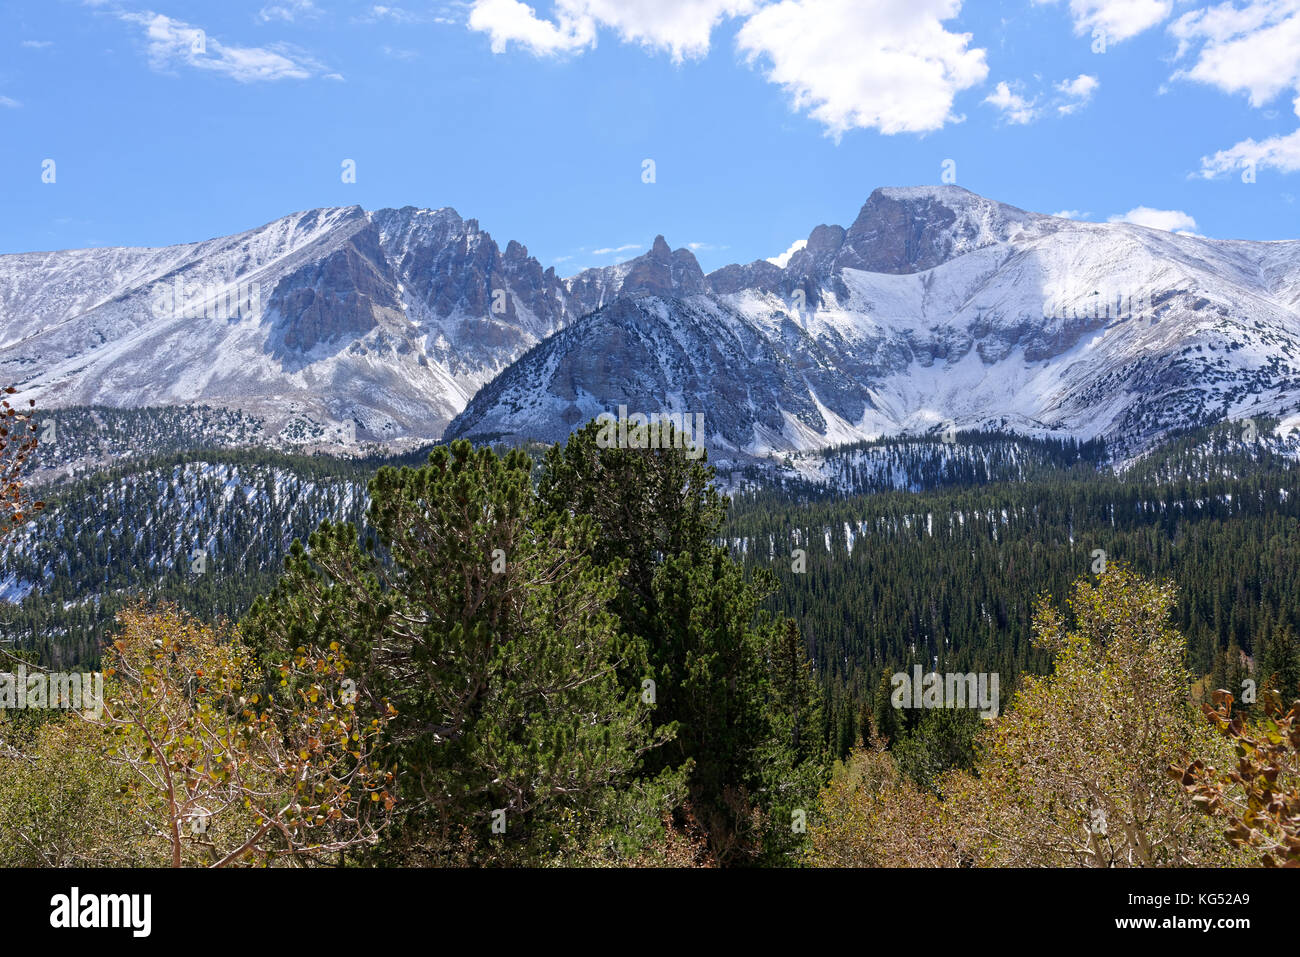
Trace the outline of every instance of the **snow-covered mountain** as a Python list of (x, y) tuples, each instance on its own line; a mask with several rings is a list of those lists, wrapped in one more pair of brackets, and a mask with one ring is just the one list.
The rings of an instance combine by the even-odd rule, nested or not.
[[(542, 342), (479, 392), (448, 429), (449, 436), (559, 438), (573, 426), (605, 411), (703, 413), (711, 457), (726, 460), (804, 450), (895, 434), (962, 428), (1105, 439), (1120, 453), (1139, 450), (1169, 431), (1229, 418), (1295, 413), (1300, 406), (1300, 242), (1215, 241), (1124, 224), (1093, 224), (1030, 213), (949, 186), (876, 189), (849, 228), (819, 225), (783, 269), (765, 260), (700, 276), (683, 265), (689, 253), (656, 240), (654, 251), (624, 267), (624, 289), (598, 309)], [(627, 291), (631, 277), (646, 274), (659, 280)]]
[(702, 413), (711, 458), (738, 462), (893, 434), (962, 429), (995, 429), (1108, 441), (1118, 451), (1137, 451), (1168, 431), (1227, 418), (1272, 415), (1293, 422), (1300, 407), (1300, 242), (1213, 241), (1127, 225), (1084, 223), (1026, 212), (951, 186), (877, 189), (849, 227), (819, 225), (783, 268), (764, 260), (703, 273), (689, 249), (672, 250), (660, 236), (647, 254), (622, 264), (561, 279), (512, 241), (502, 250), (486, 231), (451, 210), (335, 208), (299, 213), (235, 236), (161, 249), (100, 249), (0, 256), (0, 378), (44, 406), (209, 405), (240, 409), (262, 422), (257, 439), (274, 445), (315, 440), (413, 442), (448, 436), (556, 439), (603, 411)]
[(563, 284), (514, 241), (502, 252), (489, 234), (451, 209), (366, 211), (350, 207), (302, 212), (235, 236), (161, 249), (99, 249), (0, 256), (0, 381), (14, 384), (44, 407), (97, 404), (120, 407), (206, 403), (240, 408), (268, 421), (267, 442), (296, 436), (365, 439), (435, 439), (481, 385), (576, 313)]

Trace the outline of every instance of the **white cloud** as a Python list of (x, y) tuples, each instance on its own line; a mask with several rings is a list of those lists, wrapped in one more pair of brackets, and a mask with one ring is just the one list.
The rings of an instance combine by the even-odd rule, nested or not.
[(1067, 210), (1069, 209), (1056, 212), (1050, 215), (1058, 218), (1062, 218), (1074, 220), (1088, 219), (1091, 213), (1077, 210)]
[(1246, 92), (1252, 106), (1263, 106), (1285, 90), (1300, 90), (1300, 0), (1253, 0), (1242, 7), (1225, 3), (1184, 14), (1169, 27), (1170, 31), (1179, 41), (1179, 56), (1197, 47), (1196, 61), (1191, 67), (1177, 72), (1174, 76), (1212, 85), (1228, 93)]
[(269, 22), (277, 20), (288, 22), (295, 22), (299, 17), (308, 19), (318, 16), (320, 12), (312, 0), (281, 0), (281, 2), (269, 4), (261, 9), (258, 14), (258, 18), (263, 22)]
[(1063, 80), (1053, 85), (1056, 94), (1048, 96), (1046, 103), (1040, 103), (1043, 97), (1021, 93), (1023, 85), (1019, 80), (1009, 84), (1004, 81), (998, 83), (993, 91), (983, 102), (999, 109), (1004, 119), (1011, 124), (1026, 124), (1036, 121), (1053, 106), (1060, 115), (1069, 115), (1086, 105), (1100, 84), (1095, 76), (1081, 74), (1073, 80)]
[(492, 52), (501, 53), (513, 42), (540, 56), (562, 55), (595, 46), (598, 28), (612, 29), (623, 40), (670, 53), (675, 62), (708, 54), (712, 30), (723, 18), (750, 13), (756, 6), (756, 0), (557, 0), (553, 20), (539, 18), (534, 8), (517, 0), (474, 0), (469, 19), (469, 29), (490, 34)]
[(6, 96), (0, 95), (0, 107), (7, 108), (17, 108), (21, 107), (21, 103), (18, 101)]
[(596, 21), (617, 31), (622, 41), (638, 43), (650, 49), (668, 51), (675, 61), (705, 56), (709, 50), (712, 31), (722, 19), (750, 14), (758, 5), (756, 0), (559, 0), (559, 5), (583, 11)]
[(563, 10), (557, 11), (560, 21), (559, 25), (536, 17), (534, 9), (516, 0), (476, 0), (470, 14), (468, 24), (471, 30), (489, 33), (493, 53), (503, 53), (511, 42), (519, 44), (538, 56), (551, 56), (574, 52), (589, 46), (594, 46), (596, 38), (595, 25), (589, 18), (574, 20), (568, 18)]
[(44, 49), (52, 46), (52, 41), (44, 40), (24, 40), (21, 44), (23, 47), (33, 49)]
[(638, 250), (642, 248), (641, 244), (628, 244), (617, 247), (609, 247), (592, 250), (592, 254), (601, 256), (612, 254), (619, 254), (630, 251)]
[(960, 118), (953, 114), (954, 95), (986, 80), (988, 72), (984, 49), (970, 49), (971, 35), (949, 32), (942, 22), (959, 14), (961, 0), (786, 0), (764, 8), (747, 20), (737, 35), (738, 48), (753, 61), (762, 58), (770, 64), (765, 77), (791, 94), (794, 108), (808, 113), (836, 137), (853, 128), (874, 128), (885, 134), (932, 131)]
[[(1241, 6), (1226, 2), (1193, 11), (1178, 18), (1168, 29), (1179, 40), (1179, 57), (1195, 50), (1195, 63), (1173, 74), (1175, 79), (1186, 79), (1210, 85), (1230, 94), (1244, 93), (1251, 105), (1259, 109), (1285, 92), (1300, 93), (1300, 0), (1249, 0)], [(1275, 136), (1258, 141), (1250, 137), (1201, 160), (1201, 175), (1209, 179), (1238, 169), (1268, 167), (1284, 172), (1300, 171), (1300, 129), (1291, 134)], [(1291, 101), (1296, 112), (1300, 116), (1300, 94)]]
[[(1092, 35), (1101, 34), (1108, 43), (1126, 40), (1164, 21), (1173, 10), (1173, 0), (1070, 0), (1069, 7), (1076, 33)], [(1058, 0), (1034, 0), (1040, 4), (1054, 3)]]
[(426, 19), (425, 15), (413, 12), (400, 7), (381, 5), (371, 5), (366, 14), (358, 19), (362, 22), (372, 23), (382, 21), (405, 24), (422, 22)]
[(1206, 179), (1249, 168), (1272, 168), (1284, 173), (1300, 171), (1300, 128), (1291, 134), (1275, 136), (1258, 142), (1251, 138), (1246, 139), (1227, 149), (1216, 152), (1213, 156), (1202, 157), (1201, 175)]
[(1054, 87), (1067, 98), (1067, 102), (1059, 104), (1057, 108), (1060, 113), (1067, 115), (1074, 112), (1087, 104), (1100, 84), (1097, 77), (1086, 74), (1081, 74), (1073, 80), (1062, 81)]
[(783, 253), (777, 256), (768, 258), (767, 261), (781, 268), (785, 268), (793, 254), (807, 246), (807, 239), (801, 239), (796, 241)]
[(230, 46), (222, 43), (191, 24), (152, 12), (133, 13), (119, 12), (118, 16), (125, 21), (143, 27), (148, 41), (148, 55), (151, 68), (164, 70), (181, 64), (222, 74), (240, 82), (250, 82), (308, 78), (320, 70), (320, 66), (310, 59), (280, 48)]
[(993, 93), (986, 97), (984, 102), (998, 108), (1010, 124), (1028, 124), (1038, 116), (1035, 100), (1028, 99), (1012, 91), (1008, 83), (1004, 81), (997, 84)]
[(970, 49), (971, 35), (949, 32), (942, 23), (958, 15), (962, 0), (789, 0), (763, 5), (760, 0), (556, 0), (551, 19), (540, 18), (533, 7), (518, 0), (474, 0), (468, 20), (469, 29), (488, 34), (493, 52), (502, 53), (513, 43), (538, 56), (567, 56), (595, 46), (600, 30), (609, 29), (625, 41), (668, 53), (678, 62), (708, 54), (713, 29), (726, 18), (747, 17), (737, 36), (738, 49), (751, 63), (762, 61), (769, 81), (784, 88), (791, 95), (795, 109), (807, 112), (836, 136), (852, 128), (874, 128), (886, 133), (930, 131), (958, 118), (952, 112), (954, 95), (985, 80), (988, 70), (983, 49)]
[(1127, 223), (1177, 233), (1181, 235), (1195, 235), (1196, 221), (1192, 216), (1182, 210), (1163, 210), (1142, 206), (1138, 206), (1126, 213), (1109, 216), (1109, 223)]

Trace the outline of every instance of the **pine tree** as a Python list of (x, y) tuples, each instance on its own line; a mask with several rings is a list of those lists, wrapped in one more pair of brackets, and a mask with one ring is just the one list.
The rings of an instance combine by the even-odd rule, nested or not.
[(274, 595), (256, 604), (244, 626), (270, 665), (307, 642), (336, 641), (359, 667), (358, 708), (397, 709), (389, 728), (387, 755), (398, 767), (405, 826), (389, 852), (415, 863), (540, 863), (595, 854), (635, 854), (662, 835), (661, 815), (676, 803), (678, 783), (670, 773), (643, 775), (641, 759), (671, 738), (671, 725), (652, 728), (653, 697), (646, 698), (639, 678), (649, 670), (640, 645), (620, 634), (607, 606), (616, 592), (615, 571), (592, 562), (592, 530), (588, 519), (542, 509), (530, 481), (531, 462), (521, 450), (504, 457), (462, 441), (434, 450), (424, 468), (382, 468), (370, 485), (373, 538), (362, 549), (353, 526), (324, 524), (309, 540), (309, 551), (296, 544)]
[(889, 673), (885, 671), (876, 687), (874, 702), (874, 721), (876, 737), (880, 743), (896, 741), (900, 730), (897, 711), (893, 706), (891, 698), (893, 689)]
[[(784, 773), (777, 765), (800, 760), (809, 731), (816, 737), (807, 703), (799, 705), (798, 748), (774, 748), (802, 690), (786, 687), (785, 714), (772, 712), (768, 654), (782, 628), (759, 609), (775, 586), (769, 574), (748, 575), (717, 540), (728, 504), (712, 484), (713, 472), (704, 459), (694, 460), (665, 441), (659, 449), (606, 447), (599, 443), (600, 427), (592, 422), (546, 453), (538, 494), (555, 513), (586, 516), (599, 531), (593, 551), (598, 563), (618, 563), (623, 569), (612, 606), (624, 633), (646, 652), (657, 693), (656, 719), (674, 724), (676, 739), (646, 762), (649, 769), (690, 767), (689, 792), (692, 812), (707, 831), (712, 852), (723, 863), (751, 861), (763, 852), (751, 828), (754, 808), (774, 813), (771, 782)], [(787, 665), (797, 662), (794, 647), (786, 647)]]
[(1284, 702), (1290, 702), (1300, 697), (1300, 646), (1290, 625), (1274, 629), (1263, 641), (1263, 648), (1259, 661), (1260, 690), (1270, 688), (1278, 693)]
[(819, 750), (821, 713), (817, 687), (798, 627), (792, 619), (786, 619), (774, 629), (776, 633), (770, 657), (772, 700), (770, 711), (781, 734), (781, 743), (789, 748), (796, 761), (813, 757)]

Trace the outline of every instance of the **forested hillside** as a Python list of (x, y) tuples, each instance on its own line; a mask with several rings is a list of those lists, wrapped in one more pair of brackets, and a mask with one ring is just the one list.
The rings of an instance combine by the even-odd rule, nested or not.
[(960, 431), (955, 429), (929, 437), (888, 437), (833, 447), (819, 452), (790, 454), (774, 467), (750, 467), (723, 474), (723, 479), (740, 496), (769, 495), (802, 501), (827, 500), (849, 495), (897, 490), (916, 491), (946, 487), (966, 487), (994, 482), (1027, 481), (1076, 469), (1088, 474), (1107, 463), (1106, 445), (1101, 439), (1081, 443), (1071, 439), (1033, 438), (998, 432)]
[(1281, 627), (1300, 628), (1300, 579), (1287, 570), (1300, 566), (1300, 505), (1296, 461), (1281, 449), (1241, 442), (1238, 430), (1225, 427), (1195, 433), (1119, 471), (1076, 468), (1023, 481), (915, 492), (890, 492), (809, 503), (787, 490), (739, 496), (726, 527), (729, 545), (748, 567), (771, 569), (780, 583), (770, 607), (796, 619), (824, 684), (839, 742), (853, 741), (864, 708), (871, 707), (880, 676), (918, 664), (941, 671), (1046, 672), (1053, 657), (1029, 642), (1033, 609), (1040, 594), (1064, 598), (1070, 582), (1119, 560), (1179, 585), (1173, 619), (1188, 641), (1187, 665), (1197, 674), (1215, 673), (1214, 688), (1247, 671), (1263, 640)]
[[(40, 504), (12, 483), (4, 568), (11, 605), (4, 659), (25, 669), (103, 666), (103, 698), (77, 710), (0, 709), (0, 829), (24, 839), (0, 844), (0, 863), (28, 865), (429, 865), (694, 866), (1279, 864), (1296, 859), (1300, 815), (1287, 810), (1300, 772), (1300, 705), (1285, 713), (1278, 696), (1300, 697), (1295, 561), (1300, 552), (1293, 459), (1205, 432), (1119, 471), (1094, 467), (1080, 448), (982, 436), (931, 461), (1036, 464), (1021, 482), (947, 468), (911, 470), (934, 487), (826, 500), (787, 485), (727, 502), (710, 467), (677, 449), (605, 448), (593, 423), (561, 445), (499, 451), (458, 441), (394, 464), (237, 450), (179, 452), (54, 485)], [(892, 689), (911, 668), (975, 681), (965, 704), (908, 701)], [(1249, 743), (1250, 775), (1275, 783), (1254, 791), (1218, 773), (1232, 739)], [(1218, 693), (1208, 723), (1191, 709), (1211, 686), (1243, 690), (1240, 708)], [(884, 453), (917, 466), (931, 451), (916, 444)], [(31, 441), (16, 448), (8, 472), (18, 475)]]
[[(735, 555), (751, 566), (770, 568), (782, 584), (771, 606), (799, 619), (809, 648), (845, 722), (883, 669), (914, 661), (1041, 672), (1050, 662), (1027, 645), (1027, 610), (1041, 591), (1055, 592), (1097, 562), (1096, 550), (1178, 580), (1184, 593), (1176, 611), (1189, 638), (1190, 664), (1202, 674), (1254, 651), (1252, 637), (1279, 623), (1300, 624), (1295, 577), (1263, 572), (1297, 556), (1294, 448), (1271, 437), (1271, 422), (1263, 421), (1249, 443), (1233, 424), (1190, 433), (1119, 469), (1105, 465), (1103, 447), (983, 433), (867, 443), (826, 452), (817, 480), (769, 474), (738, 482), (723, 537)], [(54, 664), (94, 663), (117, 610), (133, 596), (166, 597), (197, 614), (237, 619), (274, 579), (290, 546), (325, 520), (361, 521), (370, 478), (381, 464), (419, 463), (425, 452), (369, 458), (291, 455), (256, 449), (183, 449), (212, 433), (164, 416), (86, 410), (113, 418), (113, 448), (125, 441), (138, 453), (74, 480), (62, 479), (44, 489), (47, 509), (4, 544), (0, 584), (6, 602), (0, 636)], [(55, 448), (37, 446), (36, 461), (69, 454), (84, 462), (89, 443), (63, 411)]]
[(31, 649), (52, 666), (94, 665), (118, 610), (135, 598), (170, 599), (206, 619), (237, 618), (272, 583), (293, 540), (304, 539), (324, 519), (357, 520), (365, 510), (365, 485), (375, 466), (371, 462), (284, 456), (266, 451), (209, 451), (178, 454), (125, 465), (49, 488), (46, 509), (4, 545), (4, 597), (11, 603), (4, 611), (0, 635), (20, 648)]

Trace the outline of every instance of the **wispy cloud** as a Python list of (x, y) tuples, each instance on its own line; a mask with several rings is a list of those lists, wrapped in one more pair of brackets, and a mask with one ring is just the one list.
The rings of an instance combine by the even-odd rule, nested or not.
[(371, 4), (365, 13), (355, 18), (359, 22), (372, 23), (385, 22), (401, 24), (408, 24), (426, 22), (438, 19), (434, 14), (414, 11), (399, 6)]
[(984, 102), (997, 108), (1007, 122), (1016, 125), (1029, 124), (1039, 116), (1036, 98), (1028, 98), (1013, 90), (1007, 82), (1003, 81), (997, 84), (993, 92), (985, 98)]
[(1179, 56), (1196, 49), (1196, 63), (1175, 73), (1174, 79), (1186, 79), (1211, 85), (1229, 93), (1246, 93), (1252, 106), (1262, 107), (1285, 90), (1300, 91), (1300, 3), (1295, 0), (1251, 0), (1242, 6), (1224, 3), (1187, 13), (1170, 25), (1169, 32), (1179, 40)]
[(595, 46), (599, 28), (615, 31), (624, 41), (669, 53), (675, 62), (704, 56), (709, 51), (711, 32), (723, 18), (752, 12), (758, 5), (757, 0), (625, 0), (556, 0), (553, 20), (539, 18), (531, 6), (518, 0), (474, 0), (468, 21), (469, 29), (489, 34), (493, 51), (499, 53), (513, 43), (539, 56), (553, 56), (573, 53)]
[(321, 11), (317, 8), (312, 0), (279, 0), (279, 2), (269, 4), (261, 9), (258, 14), (258, 19), (263, 22), (282, 21), (291, 23), (303, 19), (311, 19), (320, 15)]
[(1210, 179), (1238, 170), (1269, 168), (1285, 173), (1300, 172), (1300, 129), (1289, 134), (1270, 137), (1260, 141), (1249, 137), (1231, 147), (1202, 158), (1200, 174), (1203, 178)]
[[(1159, 24), (1168, 18), (1174, 8), (1173, 0), (1069, 0), (1069, 9), (1076, 33), (1103, 36), (1108, 43), (1123, 41), (1135, 36)], [(1039, 4), (1055, 4), (1058, 0), (1034, 0)]]
[[(1251, 106), (1262, 109), (1284, 93), (1292, 97), (1296, 114), (1300, 115), (1300, 11), (1300, 0), (1250, 0), (1242, 5), (1224, 2), (1186, 13), (1171, 24), (1168, 31), (1179, 40), (1178, 56), (1182, 57), (1195, 50), (1195, 63), (1176, 72), (1172, 77), (1210, 85), (1229, 94), (1245, 94)], [(1285, 173), (1300, 171), (1300, 130), (1258, 140), (1248, 138), (1202, 159), (1200, 175), (1209, 179), (1240, 169), (1272, 168)], [(1262, 114), (1271, 118), (1269, 110)]]
[(0, 95), (0, 107), (9, 108), (16, 108), (21, 107), (21, 103), (18, 101), (6, 96)]
[(53, 45), (53, 41), (45, 40), (23, 40), (21, 44), (23, 47), (31, 49), (45, 49), (50, 47)]
[(591, 250), (593, 255), (602, 256), (612, 254), (620, 254), (631, 251), (639, 250), (644, 247), (640, 244), (627, 244), (617, 247), (608, 247)]
[(1073, 80), (1068, 80), (1057, 83), (1055, 89), (1064, 96), (1065, 102), (1057, 104), (1058, 112), (1065, 115), (1072, 113), (1086, 105), (1091, 99), (1100, 84), (1097, 77), (1086, 74), (1081, 74)]
[(185, 66), (220, 74), (242, 83), (309, 78), (322, 72), (322, 66), (312, 59), (284, 45), (264, 47), (230, 45), (211, 37), (201, 28), (181, 20), (149, 11), (137, 13), (118, 11), (119, 19), (143, 28), (147, 42), (147, 54), (151, 68), (163, 71)]
[(1061, 81), (1053, 85), (1054, 94), (1029, 95), (1021, 92), (1024, 84), (1019, 81), (1013, 83), (999, 82), (992, 93), (985, 98), (984, 102), (999, 109), (1005, 122), (1015, 125), (1024, 125), (1036, 121), (1053, 108), (1061, 115), (1070, 115), (1086, 105), (1100, 85), (1096, 76), (1081, 74), (1075, 78)]

